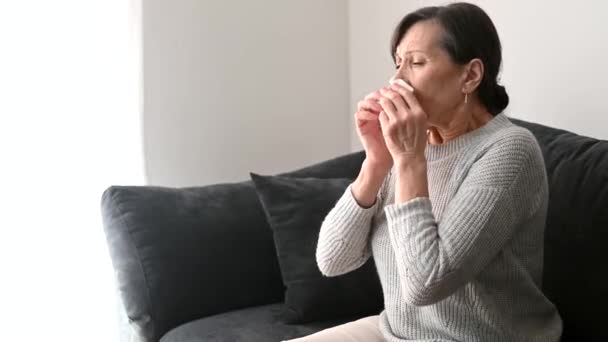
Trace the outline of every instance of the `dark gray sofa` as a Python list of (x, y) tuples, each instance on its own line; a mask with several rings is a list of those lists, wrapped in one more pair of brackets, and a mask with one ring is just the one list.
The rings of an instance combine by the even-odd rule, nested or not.
[[(125, 308), (132, 325), (141, 341), (184, 342), (202, 341), (215, 342), (261, 341), (272, 342), (301, 336), (357, 318), (353, 317), (299, 325), (287, 325), (277, 318), (285, 294), (271, 232), (251, 180), (200, 187), (172, 188), (145, 186), (111, 186), (102, 194), (102, 215), (107, 241)], [(608, 330), (603, 325), (608, 315), (608, 274), (606, 246), (608, 242), (608, 142), (577, 135), (569, 132), (523, 121), (513, 120), (517, 124), (530, 129), (538, 139), (544, 154), (550, 185), (550, 201), (545, 240), (545, 260), (543, 290), (550, 299), (555, 302), (564, 320), (563, 341), (608, 341)], [(281, 175), (295, 177), (356, 178), (364, 156), (363, 151), (342, 156)]]

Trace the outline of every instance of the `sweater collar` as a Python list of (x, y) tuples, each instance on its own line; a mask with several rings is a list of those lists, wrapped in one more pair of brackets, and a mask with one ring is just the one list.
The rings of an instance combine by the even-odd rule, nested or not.
[(493, 118), (488, 122), (482, 126), (474, 130), (459, 136), (443, 144), (434, 145), (428, 144), (425, 151), (427, 161), (431, 161), (438, 160), (459, 152), (471, 145), (476, 141), (490, 135), (494, 132), (509, 125), (510, 121), (504, 113), (500, 113)]

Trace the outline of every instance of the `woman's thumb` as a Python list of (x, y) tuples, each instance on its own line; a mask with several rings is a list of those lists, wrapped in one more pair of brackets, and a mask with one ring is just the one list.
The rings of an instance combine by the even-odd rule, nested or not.
[(385, 131), (385, 129), (388, 125), (389, 120), (387, 114), (386, 115), (385, 111), (381, 111), (379, 115), (379, 119), (382, 132), (384, 133)]

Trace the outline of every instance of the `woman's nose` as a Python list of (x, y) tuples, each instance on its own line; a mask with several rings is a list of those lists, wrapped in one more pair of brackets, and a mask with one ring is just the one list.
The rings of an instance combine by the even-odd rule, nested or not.
[(396, 71), (391, 78), (391, 80), (397, 79), (401, 79), (409, 83), (409, 78), (407, 74), (406, 76), (406, 71), (404, 67), (400, 67), (400, 68), (396, 70)]
[(399, 79), (403, 80), (404, 81), (409, 84), (410, 84), (409, 79), (400, 73), (396, 73), (390, 78), (389, 83), (392, 83), (394, 80)]

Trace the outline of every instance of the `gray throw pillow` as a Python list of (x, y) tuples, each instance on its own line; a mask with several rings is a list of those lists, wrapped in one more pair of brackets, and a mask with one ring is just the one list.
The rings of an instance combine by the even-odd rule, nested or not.
[(326, 277), (321, 274), (316, 263), (315, 255), (319, 231), (324, 218), (334, 206), (352, 180), (344, 178), (327, 179), (315, 178), (297, 178), (278, 176), (266, 176), (250, 173), (269, 224), (272, 230), (283, 281), (286, 287), (285, 298), (285, 307), (281, 316), (288, 323), (301, 323), (346, 317), (354, 318), (377, 314), (383, 309), (383, 300), (382, 291), (372, 257), (362, 267), (347, 274), (335, 277)]

